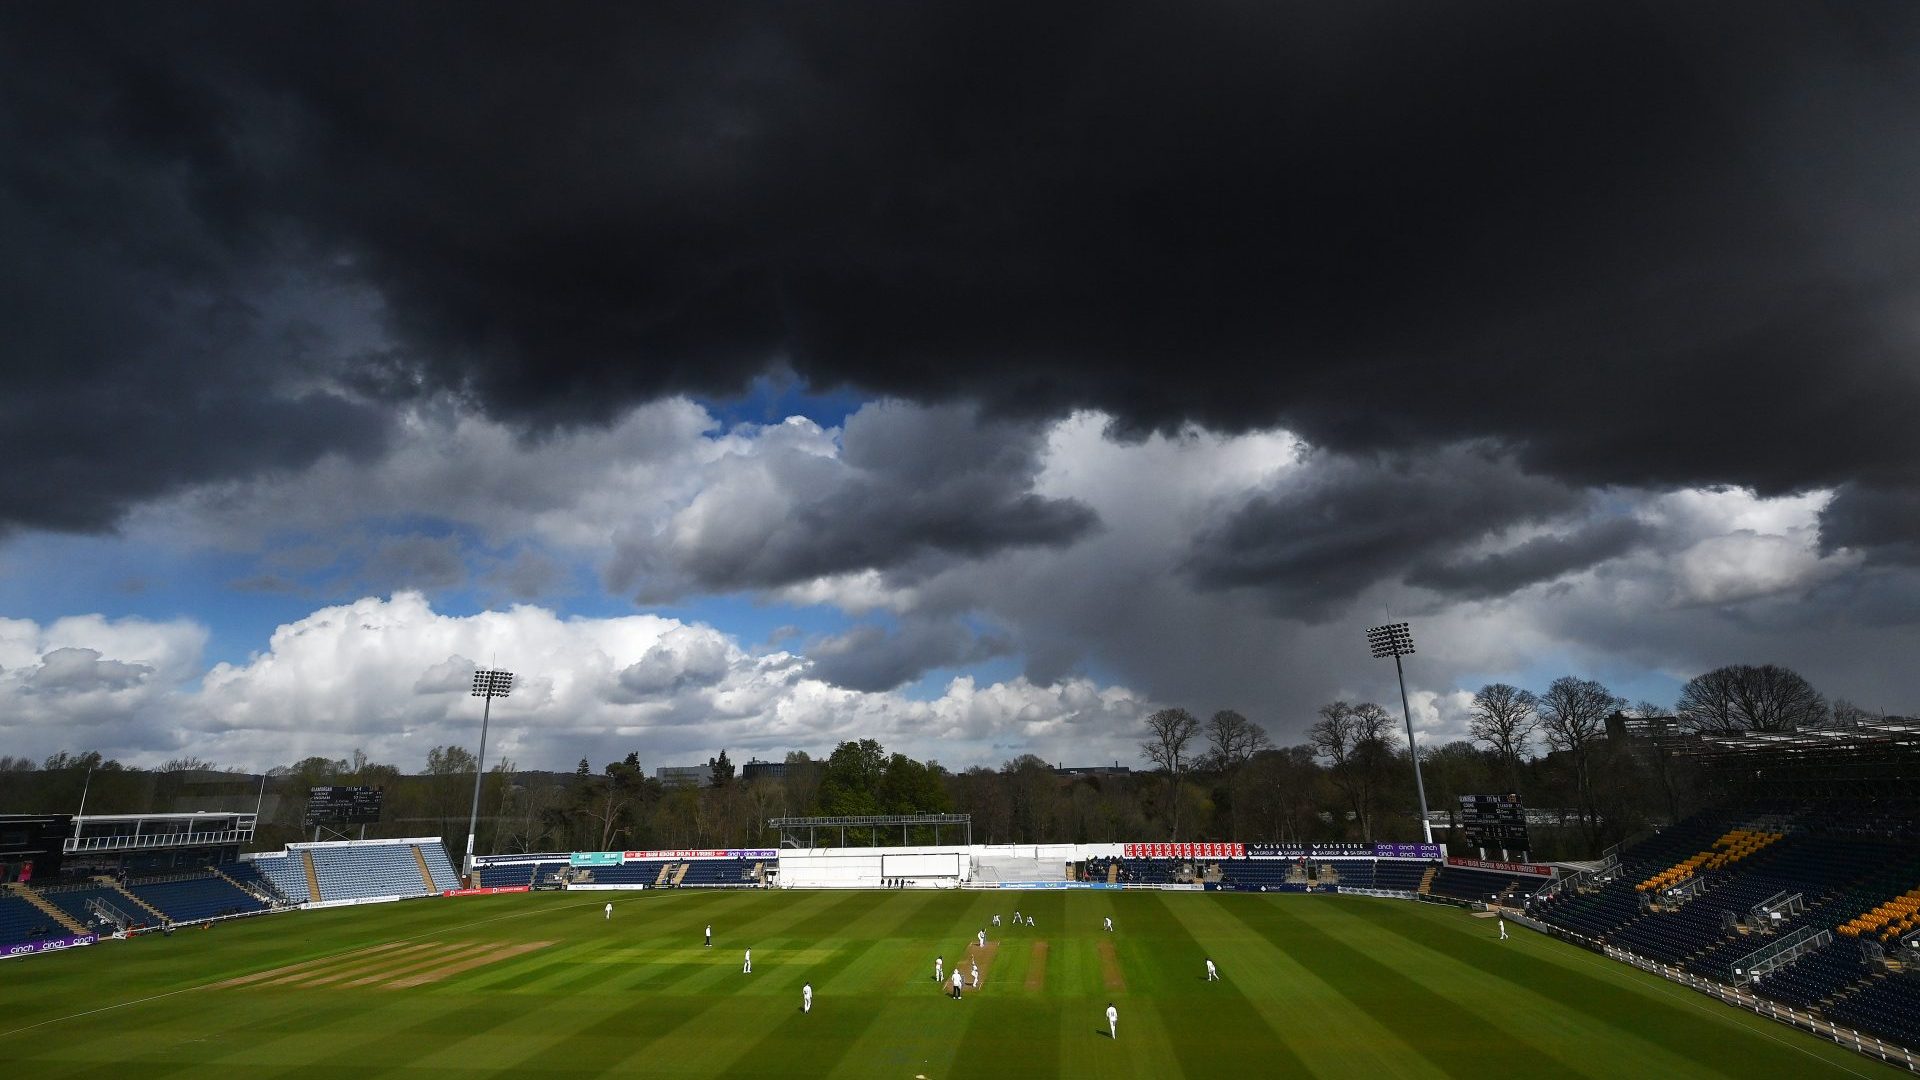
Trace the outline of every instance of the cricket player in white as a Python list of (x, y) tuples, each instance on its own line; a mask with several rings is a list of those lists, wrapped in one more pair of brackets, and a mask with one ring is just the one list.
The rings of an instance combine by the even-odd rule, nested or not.
[(1022, 920), (1021, 912), (1017, 910), (1013, 914), (1013, 920), (1015, 925), (1019, 925)]
[(1029, 928), (1034, 927), (1035, 924), (1032, 916), (1027, 916), (1026, 920), (1026, 924)]
[(712, 929), (709, 923), (705, 928), (705, 947), (711, 947), (712, 943)]
[(1205, 960), (1206, 972), (1206, 981), (1219, 981), (1220, 977), (1213, 961), (1210, 958)]
[(1106, 932), (1113, 932), (1113, 926), (1111, 917), (1106, 917), (1104, 920), (1104, 927)]
[(970, 963), (971, 984), (972, 988), (977, 989), (980, 984), (979, 971), (977, 963)]
[(1002, 923), (1000, 915), (996, 913), (992, 916), (991, 925), (998, 928)]
[(746, 949), (743, 964), (743, 973), (751, 973), (751, 949)]
[(952, 991), (953, 996), (956, 1000), (960, 999), (962, 991), (962, 976), (956, 965), (956, 969), (952, 973), (951, 979)]
[(1507, 940), (1509, 936), (1506, 929), (1503, 916), (1497, 916), (1499, 932), (1499, 940)]
[(937, 983), (944, 981), (944, 962), (942, 957), (937, 957), (934, 966), (934, 976)]
[(604, 911), (604, 917), (606, 920), (610, 920), (612, 911), (611, 901), (605, 904)]
[(802, 993), (803, 999), (803, 1013), (810, 1013), (813, 994), (810, 984), (804, 984)]
[(1110, 1035), (1110, 1039), (1117, 1040), (1117, 1008), (1110, 1002), (1106, 1009), (1106, 1017), (1109, 1023)]
[(986, 937), (984, 929), (978, 931), (976, 937), (980, 948), (984, 949), (986, 942)]

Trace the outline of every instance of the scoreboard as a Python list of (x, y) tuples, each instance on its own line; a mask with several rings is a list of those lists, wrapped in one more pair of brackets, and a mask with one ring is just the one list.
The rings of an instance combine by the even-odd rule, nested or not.
[(374, 787), (317, 786), (310, 789), (305, 821), (308, 826), (328, 824), (361, 824), (378, 822), (381, 818), (383, 789)]
[(1531, 851), (1531, 844), (1524, 809), (1517, 794), (1501, 795), (1459, 795), (1461, 819), (1469, 843), (1476, 848)]

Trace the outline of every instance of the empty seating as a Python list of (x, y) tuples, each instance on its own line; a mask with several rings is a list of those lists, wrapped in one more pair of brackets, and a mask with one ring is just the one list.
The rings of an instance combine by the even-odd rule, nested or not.
[(308, 849), (320, 887), (320, 899), (326, 901), (396, 897), (417, 897), (429, 894), (411, 843), (387, 844), (355, 844), (337, 847), (317, 846)]
[(448, 890), (460, 888), (460, 879), (442, 843), (435, 842), (419, 845), (420, 851), (437, 890)]
[(257, 857), (251, 861), (255, 869), (270, 882), (284, 896), (292, 903), (307, 903), (313, 899), (306, 876), (303, 862), (297, 854), (280, 853), (275, 855)]
[(269, 906), (224, 879), (209, 873), (203, 876), (152, 882), (129, 881), (126, 890), (176, 923), (195, 922), (226, 915), (249, 914), (267, 910)]
[(0, 946), (12, 945), (44, 937), (60, 937), (69, 931), (49, 915), (25, 899), (11, 894), (0, 893)]

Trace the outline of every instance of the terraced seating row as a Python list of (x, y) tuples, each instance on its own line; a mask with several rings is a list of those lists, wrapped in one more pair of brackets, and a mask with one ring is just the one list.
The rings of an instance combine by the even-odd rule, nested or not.
[(1792, 964), (1763, 976), (1753, 987), (1757, 994), (1785, 1004), (1804, 1009), (1817, 1007), (1825, 1000), (1839, 995), (1867, 978), (1874, 970), (1852, 944), (1833, 944), (1805, 955)]
[(220, 877), (209, 874), (204, 877), (151, 883), (129, 882), (126, 890), (176, 923), (194, 922), (226, 915), (249, 914), (269, 910), (269, 906)]
[(38, 938), (63, 936), (69, 932), (49, 915), (22, 897), (6, 893), (0, 895), (0, 947), (22, 943)]
[(1697, 852), (1665, 870), (1648, 878), (1634, 887), (1639, 891), (1659, 892), (1692, 879), (1699, 872), (1723, 869), (1732, 863), (1740, 861), (1784, 837), (1784, 833), (1735, 828), (1728, 831), (1717, 839), (1709, 849)]
[(1825, 1017), (1834, 1022), (1872, 1033), (1881, 1038), (1909, 1047), (1920, 1046), (1920, 978), (1904, 975), (1877, 975), (1820, 1010)]
[(1897, 939), (1920, 925), (1920, 885), (1877, 905), (1872, 909), (1836, 927), (1836, 932), (1849, 937), (1874, 936), (1885, 942)]
[(1488, 902), (1499, 896), (1514, 898), (1527, 896), (1547, 883), (1548, 879), (1536, 875), (1507, 873), (1476, 868), (1447, 865), (1441, 867), (1430, 886), (1430, 893), (1457, 900), (1477, 902)]

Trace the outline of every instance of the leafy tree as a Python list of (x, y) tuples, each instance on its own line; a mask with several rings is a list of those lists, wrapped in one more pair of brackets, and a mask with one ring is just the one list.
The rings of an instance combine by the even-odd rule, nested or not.
[(819, 800), (823, 812), (830, 815), (871, 815), (879, 812), (879, 786), (885, 771), (887, 759), (883, 747), (874, 739), (841, 742), (829, 757), (822, 771), (819, 786)]

